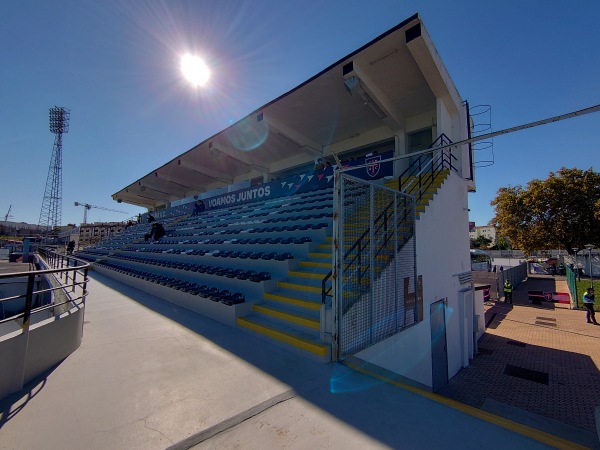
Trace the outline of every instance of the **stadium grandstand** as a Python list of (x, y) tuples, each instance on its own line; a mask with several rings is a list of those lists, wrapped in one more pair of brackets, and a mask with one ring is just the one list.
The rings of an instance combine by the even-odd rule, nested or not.
[[(468, 192), (476, 189), (471, 146), (455, 144), (470, 138), (469, 106), (461, 99), (419, 16), (416, 14), (294, 88), (115, 193), (112, 199), (149, 209), (136, 224), (76, 253), (92, 263), (94, 270), (213, 319), (277, 343), (288, 350), (322, 361), (339, 361), (351, 357), (364, 359), (430, 390), (437, 391), (474, 356), (478, 326), (471, 278), (468, 227)], [(153, 223), (161, 223), (166, 234), (156, 240), (152, 234)], [(205, 209), (195, 214), (195, 201), (202, 199)]]

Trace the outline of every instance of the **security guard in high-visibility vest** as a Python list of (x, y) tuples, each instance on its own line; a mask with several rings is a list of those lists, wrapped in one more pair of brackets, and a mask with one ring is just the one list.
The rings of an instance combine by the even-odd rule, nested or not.
[(504, 284), (504, 291), (505, 303), (509, 303), (512, 304), (512, 297), (513, 287), (509, 280), (507, 279)]

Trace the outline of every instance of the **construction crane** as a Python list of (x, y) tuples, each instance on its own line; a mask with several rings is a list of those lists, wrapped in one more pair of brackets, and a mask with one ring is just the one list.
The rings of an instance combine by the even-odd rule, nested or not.
[(86, 204), (88, 203), (75, 202), (74, 205), (76, 206), (80, 206), (84, 207), (84, 209), (83, 224), (87, 224), (87, 211), (92, 208), (99, 209), (107, 211), (121, 213), (128, 214), (128, 212), (124, 211), (116, 210), (94, 205)]
[(12, 217), (10, 214), (12, 207), (12, 203), (9, 207), (7, 214), (5, 216), (5, 221), (9, 221), (7, 220)]

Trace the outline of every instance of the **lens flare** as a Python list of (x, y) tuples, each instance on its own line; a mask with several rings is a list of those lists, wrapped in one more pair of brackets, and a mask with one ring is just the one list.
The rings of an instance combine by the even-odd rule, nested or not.
[(189, 54), (187, 54), (181, 57), (181, 69), (184, 76), (190, 83), (196, 87), (205, 85), (210, 77), (210, 71), (208, 67), (202, 59), (196, 56)]

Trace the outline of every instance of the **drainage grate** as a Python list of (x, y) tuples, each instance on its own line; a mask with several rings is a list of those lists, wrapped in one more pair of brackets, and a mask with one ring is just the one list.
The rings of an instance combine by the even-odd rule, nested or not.
[(526, 347), (526, 344), (521, 342), (509, 340), (508, 342), (507, 340), (507, 344), (510, 345), (521, 347)]
[(539, 317), (540, 316), (536, 317), (536, 321), (537, 320), (543, 321), (556, 322), (556, 320), (555, 318)]
[(535, 325), (539, 325), (553, 327), (557, 327), (557, 324), (553, 322), (547, 322), (539, 320), (536, 320), (535, 323)]
[(547, 373), (541, 372), (507, 364), (505, 368), (504, 374), (512, 376), (542, 384), (549, 385), (549, 374)]

